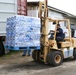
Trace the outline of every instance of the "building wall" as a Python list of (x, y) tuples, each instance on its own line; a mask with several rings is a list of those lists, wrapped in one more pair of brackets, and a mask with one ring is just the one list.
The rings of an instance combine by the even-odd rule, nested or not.
[(52, 18), (53, 19), (64, 19), (63, 15), (57, 12), (50, 10), (48, 12), (48, 17)]
[(76, 19), (71, 19), (73, 18), (70, 19), (71, 23), (72, 24), (76, 25)]
[(72, 18), (70, 18), (66, 16), (63, 15), (65, 19), (70, 19), (71, 24), (72, 24), (76, 25), (76, 19)]
[(28, 6), (27, 9), (27, 15), (30, 16), (34, 17), (38, 17), (38, 6)]
[(17, 14), (17, 0), (0, 0), (0, 36), (6, 36), (6, 19), (11, 16), (13, 16)]
[(76, 30), (76, 19), (67, 17), (66, 15), (66, 17), (63, 15), (65, 19), (69, 19), (68, 18), (70, 19), (71, 28)]
[[(59, 13), (55, 11), (49, 10), (48, 13), (48, 17), (54, 19), (59, 20), (59, 19), (63, 20), (64, 19), (63, 14)], [(60, 22), (61, 28), (66, 28), (64, 26), (64, 22)]]
[[(74, 23), (74, 28), (75, 28), (76, 22), (75, 19), (72, 18), (70, 18), (68, 16), (66, 16), (63, 14), (62, 13), (58, 13), (58, 12), (49, 9), (49, 11), (48, 11), (48, 17), (53, 19), (62, 19), (63, 20), (63, 19), (70, 19), (71, 25), (73, 26)], [(32, 16), (32, 17), (38, 17), (38, 6), (28, 6), (28, 8), (27, 8), (27, 14), (28, 16)], [(62, 22), (60, 24), (62, 28), (65, 28), (64, 23)], [(51, 28), (51, 26), (50, 25), (51, 23), (49, 23), (49, 28)], [(50, 29), (49, 30), (50, 30)]]

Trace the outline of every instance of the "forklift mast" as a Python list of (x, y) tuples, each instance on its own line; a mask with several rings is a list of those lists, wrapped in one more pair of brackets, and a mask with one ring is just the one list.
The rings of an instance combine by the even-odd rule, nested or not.
[[(47, 48), (49, 47), (45, 46), (45, 45), (48, 40), (48, 36), (47, 32), (48, 30), (47, 23), (48, 19), (47, 21), (48, 13), (48, 6), (47, 8), (48, 1), (46, 0), (44, 2), (40, 2), (39, 5), (39, 11), (38, 16), (41, 20), (41, 37), (40, 41), (41, 43), (41, 47), (40, 51), (42, 52), (43, 57), (43, 61), (46, 62)], [(43, 41), (42, 42), (42, 40), (43, 40)]]

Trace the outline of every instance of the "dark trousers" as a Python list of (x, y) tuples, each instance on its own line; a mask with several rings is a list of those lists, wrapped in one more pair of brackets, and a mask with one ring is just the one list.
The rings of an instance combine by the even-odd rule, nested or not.
[(63, 38), (60, 37), (56, 37), (56, 41), (58, 42), (63, 41)]
[(59, 43), (57, 43), (63, 41), (63, 38), (58, 37), (57, 39), (56, 37), (57, 47), (60, 48), (61, 47)]
[(31, 54), (31, 50), (24, 50), (23, 55), (26, 55), (27, 51), (29, 56)]

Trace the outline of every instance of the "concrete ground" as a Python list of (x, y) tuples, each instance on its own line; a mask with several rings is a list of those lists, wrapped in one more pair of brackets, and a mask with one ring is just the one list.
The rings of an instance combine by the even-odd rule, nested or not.
[(8, 56), (8, 55), (0, 57), (0, 75), (76, 75), (76, 61), (75, 61), (72, 59), (68, 59), (64, 60), (63, 64), (59, 66), (55, 67), (49, 66), (51, 65), (46, 65), (42, 63), (38, 63), (34, 62), (32, 58), (31, 59), (31, 55), (30, 57), (25, 56), (25, 57), (20, 56), (22, 55), (21, 51), (20, 53), (14, 54), (12, 54)]

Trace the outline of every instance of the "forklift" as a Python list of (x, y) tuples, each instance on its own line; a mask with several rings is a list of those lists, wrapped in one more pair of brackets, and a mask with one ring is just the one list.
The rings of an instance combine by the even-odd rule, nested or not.
[[(61, 65), (63, 61), (63, 59), (64, 59), (68, 58), (73, 57), (74, 60), (76, 60), (76, 38), (71, 37), (71, 32), (70, 23), (69, 19), (59, 20), (55, 20), (48, 17), (48, 11), (47, 4), (47, 0), (43, 1), (45, 2), (39, 2), (39, 11), (38, 15), (41, 20), (41, 33), (40, 46), (40, 50), (34, 50), (32, 53), (32, 59), (33, 57), (34, 61), (39, 62), (41, 61), (50, 65), (57, 66)], [(64, 40), (57, 43), (56, 40), (56, 30), (57, 24), (61, 23), (62, 21), (65, 25), (65, 22), (68, 26), (69, 37), (68, 38), (64, 38)], [(48, 37), (48, 32), (49, 26), (48, 28), (49, 23), (51, 28), (53, 24), (55, 27), (54, 32), (51, 32), (50, 35), (54, 34), (53, 35), (53, 36), (50, 40)], [(57, 44), (60, 46), (59, 48), (57, 45)]]

